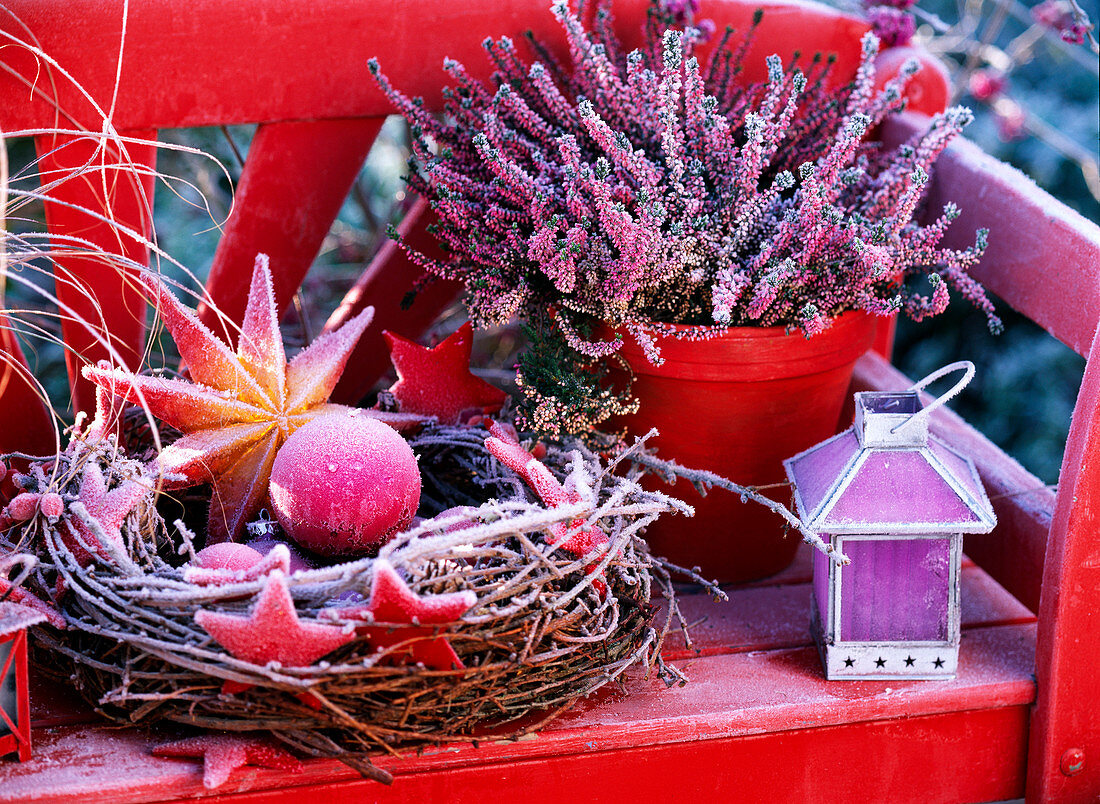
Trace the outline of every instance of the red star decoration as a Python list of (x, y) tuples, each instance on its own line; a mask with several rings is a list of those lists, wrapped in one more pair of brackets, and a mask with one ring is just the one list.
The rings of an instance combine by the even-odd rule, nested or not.
[(187, 758), (204, 758), (203, 784), (206, 789), (216, 789), (225, 783), (233, 772), (244, 766), (254, 766), (286, 770), (292, 773), (302, 773), (302, 763), (286, 751), (267, 741), (241, 736), (217, 735), (204, 735), (178, 741), (160, 744), (151, 749), (154, 755), (160, 757)]
[[(194, 618), (197, 624), (205, 630), (233, 657), (262, 666), (274, 661), (286, 667), (309, 667), (317, 659), (354, 639), (354, 635), (332, 625), (300, 622), (283, 573), (277, 569), (271, 572), (255, 606), (248, 617), (204, 610), (197, 611)], [(223, 686), (223, 692), (240, 692), (253, 686), (228, 680)]]
[[(514, 429), (495, 422), (490, 425), (491, 436), (484, 441), (489, 452), (507, 467), (521, 476), (545, 504), (554, 507), (581, 502), (581, 496), (574, 490), (566, 490), (548, 468), (521, 446)], [(552, 527), (552, 536), (556, 545), (579, 558), (609, 543), (608, 536), (598, 529), (581, 527), (583, 520), (574, 520), (569, 523), (561, 523)], [(602, 597), (608, 588), (604, 580), (597, 578), (591, 582)], [(596, 566), (594, 562), (587, 567), (588, 574), (593, 573)]]
[(391, 350), (391, 360), (397, 372), (398, 380), (389, 390), (399, 402), (402, 412), (436, 417), (443, 424), (457, 424), (462, 413), (469, 411), (486, 412), (499, 411), (507, 397), (506, 393), (470, 373), (469, 367), (472, 347), (472, 327), (468, 322), (435, 347), (428, 348), (390, 332), (383, 332)]
[[(146, 484), (128, 480), (108, 492), (102, 470), (98, 464), (90, 462), (85, 465), (78, 500), (84, 507), (89, 517), (97, 523), (103, 536), (121, 550), (125, 550), (125, 542), (120, 529), (128, 514), (139, 501), (151, 491)], [(96, 532), (79, 516), (70, 516), (66, 523), (79, 534), (79, 539), (69, 531), (64, 534), (63, 539), (81, 566), (87, 566), (92, 560), (92, 554), (81, 545), (81, 541), (102, 558), (109, 557)]]
[(437, 635), (435, 629), (427, 626), (447, 624), (456, 620), (476, 603), (476, 594), (470, 591), (422, 597), (412, 591), (388, 561), (376, 559), (369, 603), (365, 606), (325, 609), (323, 616), (345, 621), (363, 621), (385, 625), (357, 625), (356, 632), (367, 636), (371, 644), (381, 651), (401, 644), (405, 647), (390, 654), (395, 659), (412, 660), (428, 668), (438, 670), (463, 669), (464, 665), (446, 639)]
[[(485, 440), (486, 449), (504, 465), (524, 478), (528, 484), (545, 504), (554, 507), (581, 502), (581, 496), (574, 490), (566, 490), (548, 468), (521, 446), (513, 430), (504, 427), (495, 421), (490, 427), (491, 436)], [(560, 524), (554, 528), (554, 541), (563, 549), (579, 557), (608, 542), (607, 536), (601, 531), (578, 528), (579, 520), (568, 524)]]

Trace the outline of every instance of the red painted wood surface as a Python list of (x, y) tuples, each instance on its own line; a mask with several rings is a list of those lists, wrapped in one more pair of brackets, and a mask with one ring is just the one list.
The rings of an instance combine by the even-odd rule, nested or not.
[(253, 265), (258, 251), (269, 255), (278, 310), (284, 312), (313, 262), (360, 169), (384, 118), (276, 123), (260, 125), (252, 141), (223, 236), (219, 243), (205, 288), (215, 307), (204, 306), (199, 312), (205, 323), (235, 343), (235, 332), (214, 314), (214, 308), (233, 322), (239, 322), (243, 316)]
[[(155, 141), (155, 130), (128, 130), (123, 136), (147, 142), (48, 134), (36, 137), (42, 186), (49, 199), (44, 206), (56, 256), (55, 295), (62, 306), (62, 334), (67, 345), (66, 362), (74, 392), (73, 409), (94, 412), (94, 391), (92, 385), (78, 375), (82, 364), (107, 359), (137, 368), (145, 343), (145, 299), (133, 280), (134, 267), (148, 264), (149, 254), (145, 243), (152, 231), (152, 208), (156, 151), (149, 141)], [(87, 241), (101, 250), (92, 256), (76, 240)]]
[(58, 435), (54, 428), (52, 418), (48, 412), (30, 375), (31, 371), (21, 347), (13, 332), (11, 319), (0, 309), (0, 416), (13, 413), (19, 416), (20, 427), (0, 427), (0, 452), (22, 451), (32, 454), (52, 454), (59, 448)]
[(1059, 480), (1060, 484), (1044, 571), (1036, 671), (1044, 692), (1036, 706), (1030, 746), (1028, 796), (1035, 800), (1095, 802), (1100, 792), (1100, 673), (1100, 607), (1096, 606), (1100, 590), (1100, 382), (1100, 332), (1098, 328), (1076, 406)]
[[(106, 109), (115, 91), (116, 68), (126, 28), (113, 120), (117, 128), (164, 128), (258, 122), (374, 117), (388, 114), (391, 108), (366, 71), (366, 59), (376, 55), (395, 85), (434, 108), (441, 103), (442, 59), (449, 56), (467, 65), (473, 75), (487, 80), (491, 70), (480, 44), (486, 36), (519, 38), (528, 29), (545, 41), (561, 42), (561, 32), (546, 0), (393, 0), (384, 4), (350, 0), (242, 0), (238, 2), (146, 0), (124, 4), (123, 0), (12, 0), (0, 25), (10, 39), (26, 39), (26, 31), (11, 21), (18, 18), (35, 36), (42, 49)], [(750, 53), (748, 76), (756, 79), (765, 76), (764, 57), (771, 53), (839, 51), (838, 74), (854, 71), (865, 23), (818, 4), (709, 0), (706, 12), (721, 30), (727, 23), (746, 31), (756, 6), (767, 9), (755, 47)], [(102, 117), (56, 68), (42, 64), (54, 84), (30, 101), (26, 83), (10, 76), (0, 77), (0, 102), (7, 132), (57, 124), (57, 105), (86, 126), (99, 130)], [(616, 0), (617, 29), (628, 44), (637, 41), (648, 0)], [(31, 53), (8, 48), (4, 59), (30, 80), (39, 72)]]
[[(969, 564), (963, 574), (964, 633), (960, 676), (949, 682), (825, 682), (808, 631), (810, 591), (805, 547), (798, 562), (779, 582), (731, 589), (730, 603), (717, 603), (701, 593), (685, 593), (682, 603), (689, 620), (696, 621), (697, 655), (673, 640), (665, 654), (689, 674), (690, 684), (673, 690), (633, 672), (623, 691), (606, 688), (536, 735), (518, 741), (446, 746), (399, 758), (380, 757), (377, 761), (398, 778), (391, 789), (363, 780), (338, 762), (310, 760), (301, 776), (251, 767), (236, 774), (219, 793), (224, 801), (477, 801), (491, 795), (550, 801), (572, 792), (581, 800), (620, 801), (639, 800), (698, 801), (702, 792), (725, 794), (730, 800), (821, 801), (983, 801), (1022, 795), (1029, 704), (1033, 701), (1034, 618), (980, 569)], [(26, 765), (0, 764), (0, 801), (30, 800), (116, 802), (179, 800), (204, 795), (199, 764), (151, 757), (149, 745), (177, 734), (169, 724), (150, 733), (95, 724), (85, 706), (35, 699), (36, 758)]]
[(11, 712), (6, 708), (0, 712), (0, 723), (6, 733), (0, 737), (0, 758), (14, 753), (20, 762), (27, 762), (32, 756), (33, 738), (33, 731), (29, 705), (28, 642), (26, 630), (20, 630), (1, 639), (0, 644), (8, 643), (9, 647), (4, 661), (0, 662), (0, 681), (14, 680), (15, 712)]

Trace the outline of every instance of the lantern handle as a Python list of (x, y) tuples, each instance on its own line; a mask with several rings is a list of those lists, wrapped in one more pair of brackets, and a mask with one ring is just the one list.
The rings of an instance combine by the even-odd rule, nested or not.
[(967, 386), (976, 374), (976, 369), (972, 361), (956, 361), (931, 373), (913, 385), (907, 390), (919, 392), (932, 383), (949, 374), (962, 370), (965, 374), (953, 387), (891, 430), (893, 434), (914, 422), (928, 417), (936, 409), (944, 405), (953, 398)]

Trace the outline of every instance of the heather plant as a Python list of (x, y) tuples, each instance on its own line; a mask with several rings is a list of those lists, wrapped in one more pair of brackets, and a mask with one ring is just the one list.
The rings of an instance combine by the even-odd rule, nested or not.
[(958, 210), (949, 204), (931, 225), (914, 221), (933, 161), (971, 118), (968, 109), (952, 108), (932, 119), (926, 131), (892, 151), (866, 137), (878, 123), (904, 107), (903, 89), (919, 66), (912, 61), (881, 91), (875, 92), (874, 62), (879, 41), (868, 33), (855, 79), (840, 91), (825, 91), (830, 64), (814, 58), (806, 71), (770, 56), (767, 81), (747, 85), (738, 78), (752, 32), (735, 48), (728, 30), (704, 67), (692, 51), (710, 31), (689, 25), (691, 6), (653, 5), (642, 47), (627, 53), (611, 29), (608, 3), (601, 4), (589, 29), (564, 1), (552, 8), (565, 30), (571, 64), (563, 65), (535, 41), (535, 60), (527, 65), (510, 39), (484, 43), (496, 69), (493, 89), (473, 79), (458, 62), (444, 63), (456, 85), (445, 92), (445, 114), (438, 118), (388, 84), (373, 60), (371, 72), (412, 125), (414, 139), (408, 183), (430, 201), (439, 218), (434, 230), (447, 256), (442, 261), (408, 250), (430, 276), (464, 281), (470, 318), (480, 327), (520, 318), (529, 323), (532, 347), (520, 360), (517, 382), (523, 394), (522, 425), (550, 432), (582, 430), (632, 406), (628, 393), (605, 388), (606, 361), (621, 347), (623, 333), (636, 339), (654, 364), (662, 361), (653, 334), (711, 337), (729, 326), (782, 326), (816, 336), (848, 309), (886, 316), (901, 309), (916, 321), (943, 311), (953, 289), (984, 311), (993, 330), (1000, 326), (988, 298), (967, 272), (984, 251), (984, 230), (968, 250), (940, 249), (939, 240)]

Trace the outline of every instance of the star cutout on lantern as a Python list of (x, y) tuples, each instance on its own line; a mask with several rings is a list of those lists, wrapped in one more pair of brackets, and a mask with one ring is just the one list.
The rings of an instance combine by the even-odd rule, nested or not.
[(245, 766), (254, 766), (286, 770), (292, 773), (301, 773), (302, 763), (289, 753), (268, 741), (242, 736), (218, 735), (203, 735), (182, 740), (160, 744), (153, 747), (152, 752), (154, 756), (174, 758), (202, 758), (204, 762), (203, 783), (206, 789), (216, 789), (225, 783), (233, 772)]
[(844, 660), (845, 667), (849, 667), (849, 668), (854, 666), (854, 660), (850, 657), (849, 657)]
[(909, 667), (914, 666), (915, 660), (912, 656), (908, 656), (905, 660), (905, 666)]
[(390, 654), (394, 658), (408, 658), (428, 668), (438, 670), (463, 669), (464, 665), (446, 639), (429, 626), (451, 623), (457, 620), (477, 602), (476, 593), (468, 591), (421, 597), (412, 591), (389, 562), (384, 559), (375, 559), (370, 598), (368, 605), (326, 609), (321, 615), (336, 620), (380, 624), (355, 626), (357, 632), (366, 636), (373, 647), (380, 650), (401, 646)]
[[(140, 278), (175, 341), (192, 381), (134, 374), (102, 362), (96, 367), (84, 366), (83, 376), (130, 402), (147, 404), (153, 414), (185, 435), (163, 449), (156, 462), (169, 489), (209, 482), (215, 487), (208, 524), (208, 543), (236, 537), (266, 495), (270, 471), (277, 450), (291, 433), (313, 418), (349, 409), (327, 402), (353, 348), (372, 317), (374, 308), (367, 308), (341, 328), (320, 337), (288, 363), (282, 343), (270, 269), (265, 254), (256, 260), (236, 353), (201, 322), (193, 311), (186, 307), (151, 273)], [(416, 425), (420, 417), (376, 411), (362, 411), (395, 427)]]
[(70, 507), (70, 515), (66, 520), (66, 526), (76, 532), (67, 531), (61, 536), (81, 566), (87, 566), (92, 560), (92, 552), (103, 558), (109, 558), (109, 547), (101, 542), (101, 537), (120, 550), (125, 550), (125, 542), (121, 532), (121, 527), (129, 513), (142, 498), (151, 493), (150, 485), (133, 480), (126, 480), (108, 492), (101, 466), (91, 461), (84, 466), (77, 502), (83, 507), (83, 511)]
[[(195, 621), (233, 657), (260, 666), (276, 661), (283, 667), (307, 667), (323, 656), (354, 639), (354, 635), (332, 625), (300, 621), (282, 571), (277, 569), (270, 572), (265, 585), (250, 615), (246, 616), (203, 610), (198, 611), (194, 616)], [(248, 685), (227, 682), (226, 691), (243, 691)]]
[(881, 657), (879, 657), (875, 662), (876, 667), (881, 668), (885, 666), (886, 660)]
[(475, 376), (469, 370), (472, 347), (472, 326), (468, 322), (433, 348), (425, 347), (388, 331), (384, 333), (391, 350), (391, 360), (397, 372), (398, 380), (389, 390), (397, 400), (402, 412), (436, 417), (443, 424), (457, 424), (463, 412), (489, 413), (499, 411), (507, 397), (506, 393)]
[(942, 668), (944, 664), (944, 660), (941, 658), (937, 657), (934, 662), (934, 666), (937, 668)]

